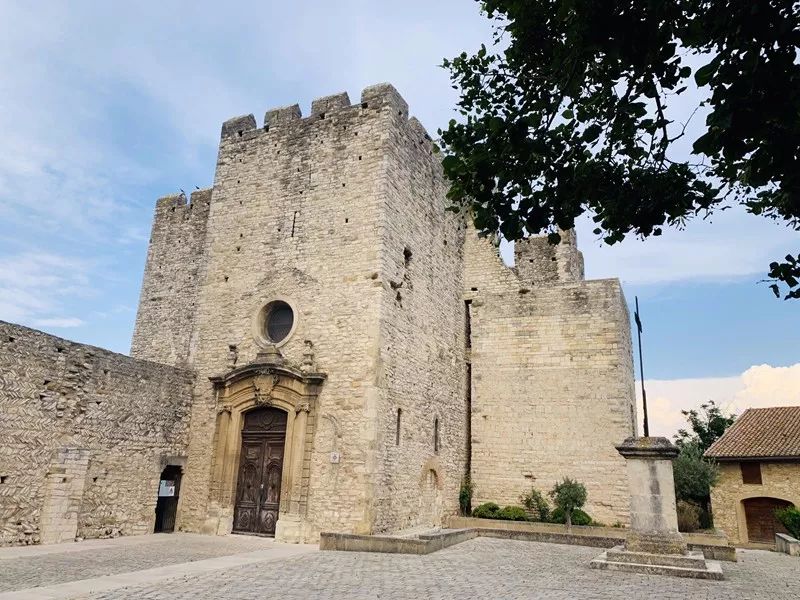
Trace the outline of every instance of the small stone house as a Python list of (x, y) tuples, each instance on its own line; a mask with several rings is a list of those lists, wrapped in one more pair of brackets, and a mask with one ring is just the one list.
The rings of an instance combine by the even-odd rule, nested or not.
[(729, 430), (706, 451), (705, 456), (718, 462), (720, 469), (719, 482), (712, 489), (711, 495), (715, 526), (725, 532), (732, 543), (740, 545), (775, 544), (775, 533), (786, 532), (774, 515), (776, 509), (791, 505), (800, 506), (800, 406), (747, 409)]

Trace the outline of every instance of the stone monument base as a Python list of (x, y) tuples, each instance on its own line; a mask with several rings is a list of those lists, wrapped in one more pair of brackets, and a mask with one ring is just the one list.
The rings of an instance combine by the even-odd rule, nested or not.
[(723, 573), (719, 561), (706, 560), (702, 551), (688, 551), (684, 554), (666, 554), (627, 550), (624, 546), (620, 545), (607, 550), (590, 562), (591, 568), (646, 574), (657, 574), (700, 579), (723, 580)]

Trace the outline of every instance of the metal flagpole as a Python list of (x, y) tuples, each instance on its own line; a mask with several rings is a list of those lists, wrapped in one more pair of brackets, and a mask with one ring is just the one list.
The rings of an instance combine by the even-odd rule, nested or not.
[(641, 335), (643, 330), (639, 312), (638, 296), (635, 296), (635, 321), (637, 326), (640, 373), (642, 393), (643, 409), (643, 421), (644, 437), (649, 437), (649, 428), (646, 395), (644, 381), (642, 355), (642, 348)]

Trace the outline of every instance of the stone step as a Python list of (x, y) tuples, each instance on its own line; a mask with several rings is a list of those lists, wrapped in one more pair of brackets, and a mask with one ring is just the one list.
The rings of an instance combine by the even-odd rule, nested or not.
[(607, 551), (607, 560), (611, 562), (643, 564), (667, 566), (686, 568), (705, 568), (705, 558), (702, 552), (698, 551), (689, 551), (686, 555), (668, 554), (658, 554), (642, 552), (628, 551), (621, 546), (617, 546)]
[(650, 575), (666, 575), (687, 578), (714, 580), (724, 580), (721, 564), (717, 561), (706, 561), (702, 568), (690, 568), (666, 565), (633, 563), (629, 562), (612, 562), (607, 559), (607, 552), (605, 552), (590, 562), (590, 568)]

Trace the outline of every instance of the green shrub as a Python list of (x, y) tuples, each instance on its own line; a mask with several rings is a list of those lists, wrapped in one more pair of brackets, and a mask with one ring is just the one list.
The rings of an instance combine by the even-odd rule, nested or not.
[(479, 505), (472, 512), (472, 516), (478, 518), (486, 518), (491, 519), (498, 518), (497, 516), (500, 511), (500, 507), (495, 503), (490, 502)]
[[(573, 509), (571, 524), (584, 526), (592, 524), (592, 518), (587, 513), (580, 509)], [(566, 523), (566, 516), (564, 511), (560, 508), (556, 508), (551, 512), (550, 522), (564, 524)]]
[(778, 520), (789, 532), (795, 538), (800, 539), (800, 509), (793, 506), (775, 510), (775, 515)]
[(548, 521), (550, 514), (550, 506), (543, 494), (533, 487), (528, 493), (524, 494), (520, 497), (520, 502), (528, 512), (530, 520), (544, 522)]
[(528, 521), (527, 515), (525, 509), (519, 506), (506, 506), (499, 512), (497, 518), (505, 520), (518, 521)]
[(583, 506), (587, 499), (587, 491), (584, 485), (567, 477), (562, 481), (555, 485), (549, 494), (557, 508), (561, 510), (565, 517), (565, 521), (568, 527), (573, 523), (572, 517), (575, 511)]
[(462, 481), (459, 493), (459, 502), (461, 514), (469, 517), (471, 510), (472, 494), (473, 488), (469, 474)]
[(676, 505), (678, 526), (679, 531), (684, 532), (693, 532), (699, 530), (701, 525), (701, 517), (702, 509), (698, 506), (692, 503), (683, 500), (679, 500)]

